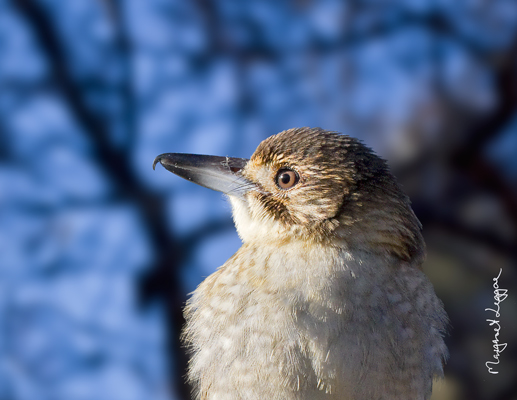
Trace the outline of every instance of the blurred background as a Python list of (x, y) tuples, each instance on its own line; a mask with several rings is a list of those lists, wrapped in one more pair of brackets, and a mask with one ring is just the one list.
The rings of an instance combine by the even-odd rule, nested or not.
[[(288, 127), (317, 126), (357, 136), (387, 160), (408, 194), (423, 225), (429, 253), (425, 268), (452, 321), (447, 339), (450, 352), (445, 381), (436, 385), (433, 400), (517, 400), (517, 86), (517, 2), (513, 0), (355, 0), (340, 1), (136, 0), (0, 0), (0, 400), (187, 400), (190, 390), (184, 382), (186, 358), (178, 338), (186, 295), (239, 248), (240, 242), (232, 223), (230, 207), (220, 194), (189, 183), (160, 168), (152, 170), (153, 157), (165, 151), (249, 157), (261, 140)], [(493, 359), (494, 330), (487, 323), (494, 300), (492, 283), (502, 267), (498, 285), (510, 294), (501, 305), (500, 342), (508, 344), (493, 375), (488, 373), (485, 362)]]

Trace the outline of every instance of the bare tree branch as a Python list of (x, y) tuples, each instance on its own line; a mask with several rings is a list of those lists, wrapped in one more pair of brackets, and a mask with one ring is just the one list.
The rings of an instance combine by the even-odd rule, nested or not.
[(467, 137), (468, 141), (451, 153), (450, 158), (460, 167), (466, 168), (479, 157), (482, 150), (488, 141), (501, 134), (511, 121), (517, 114), (517, 37), (515, 37), (514, 42), (511, 47), (497, 58), (494, 64), (494, 81), (495, 91), (497, 95), (497, 106), (491, 114), (479, 119), (474, 119), (472, 126), (470, 126)]

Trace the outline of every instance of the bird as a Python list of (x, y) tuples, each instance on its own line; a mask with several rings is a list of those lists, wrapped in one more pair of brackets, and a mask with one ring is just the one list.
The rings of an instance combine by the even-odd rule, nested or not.
[(423, 400), (431, 397), (433, 380), (442, 377), (447, 351), (444, 341), (448, 315), (421, 267), (426, 254), (421, 225), (411, 208), (409, 201), (384, 161), (360, 141), (347, 135), (318, 128), (303, 127), (285, 130), (262, 141), (249, 159), (164, 152), (154, 159), (153, 170), (158, 162), (170, 172), (205, 187), (224, 193), (231, 204), (234, 223), (243, 244), (235, 254), (203, 281), (191, 295), (184, 310), (186, 323), (181, 337), (190, 355), (187, 378), (193, 388), (193, 399), (208, 400)]

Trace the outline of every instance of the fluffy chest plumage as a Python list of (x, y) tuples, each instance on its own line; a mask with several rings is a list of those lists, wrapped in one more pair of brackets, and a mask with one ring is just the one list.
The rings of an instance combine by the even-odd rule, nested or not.
[[(398, 385), (408, 385), (411, 377), (402, 375), (393, 388), (394, 397), (380, 397), (389, 392), (382, 381), (397, 365), (403, 357), (408, 366), (421, 364), (426, 353), (421, 351), (425, 343), (411, 339), (423, 331), (423, 322), (412, 316), (414, 307), (404, 293), (409, 293), (409, 289), (398, 290), (401, 283), (392, 282), (380, 266), (367, 267), (358, 265), (370, 260), (357, 260), (349, 254), (333, 249), (303, 249), (296, 246), (285, 246), (282, 252), (244, 245), (225, 265), (203, 282), (193, 295), (186, 310), (187, 322), (185, 338), (192, 351), (189, 375), (198, 391), (198, 399), (324, 399), (401, 398)], [(412, 284), (419, 286), (423, 281)]]

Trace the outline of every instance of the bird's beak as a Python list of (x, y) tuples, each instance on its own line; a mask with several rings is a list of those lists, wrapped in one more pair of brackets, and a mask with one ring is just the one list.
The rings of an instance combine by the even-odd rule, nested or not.
[(244, 194), (251, 188), (255, 186), (247, 179), (242, 176), (242, 170), (249, 160), (248, 159), (200, 155), (176, 153), (165, 153), (156, 157), (153, 163), (153, 170), (158, 162), (165, 168), (171, 172), (181, 177), (197, 184), (229, 195), (243, 198)]

